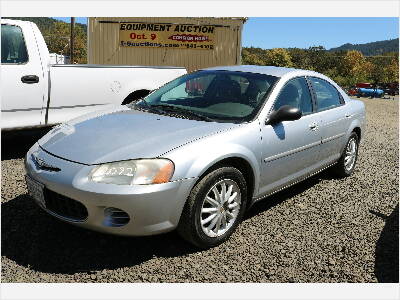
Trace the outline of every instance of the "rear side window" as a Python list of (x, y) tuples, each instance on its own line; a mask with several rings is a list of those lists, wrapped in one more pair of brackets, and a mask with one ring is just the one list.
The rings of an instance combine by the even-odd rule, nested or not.
[(322, 79), (313, 77), (309, 77), (316, 95), (317, 111), (321, 111), (336, 107), (341, 105), (341, 101), (339, 93), (337, 89), (332, 85), (328, 82)]
[(12, 64), (22, 64), (28, 62), (28, 56), (26, 47), (24, 39), (21, 28), (18, 26), (2, 24), (1, 27), (1, 63)]

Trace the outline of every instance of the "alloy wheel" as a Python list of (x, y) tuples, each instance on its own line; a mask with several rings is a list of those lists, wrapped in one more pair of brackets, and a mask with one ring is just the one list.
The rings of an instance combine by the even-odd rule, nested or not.
[(354, 166), (356, 160), (357, 150), (357, 143), (355, 138), (351, 138), (348, 143), (346, 147), (346, 151), (344, 160), (344, 164), (347, 171), (350, 171)]
[(211, 187), (207, 193), (201, 207), (200, 220), (201, 227), (204, 233), (209, 237), (219, 237), (229, 230), (235, 222), (239, 213), (241, 205), (241, 195), (239, 187), (236, 182), (230, 179), (223, 179)]

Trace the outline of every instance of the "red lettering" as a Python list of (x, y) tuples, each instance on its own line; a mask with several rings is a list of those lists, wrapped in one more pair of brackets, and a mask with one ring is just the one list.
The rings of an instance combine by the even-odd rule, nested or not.
[(130, 34), (130, 38), (134, 40), (136, 39), (141, 40), (147, 39), (144, 33), (142, 34), (137, 34), (133, 32)]

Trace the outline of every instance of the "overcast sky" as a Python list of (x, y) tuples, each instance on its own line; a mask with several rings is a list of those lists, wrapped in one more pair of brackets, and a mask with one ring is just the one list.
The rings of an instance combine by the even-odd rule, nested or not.
[[(367, 18), (363, 17), (345, 18), (293, 18), (289, 17), (285, 18), (262, 18), (249, 18), (244, 25), (242, 43), (244, 47), (276, 48), (279, 47), (286, 48), (290, 47), (307, 48), (311, 46), (317, 46), (321, 45), (328, 49), (339, 46), (346, 43), (364, 43), (395, 38), (399, 37), (399, 18)], [(88, 19), (79, 17), (75, 22), (86, 24)], [(69, 22), (70, 18), (60, 17), (54, 17), (57, 19)]]

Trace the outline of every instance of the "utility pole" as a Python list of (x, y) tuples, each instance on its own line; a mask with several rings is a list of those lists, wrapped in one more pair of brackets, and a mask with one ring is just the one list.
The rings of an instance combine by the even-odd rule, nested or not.
[(74, 62), (74, 32), (75, 18), (73, 17), (71, 17), (71, 21), (70, 36), (70, 63), (73, 64)]

